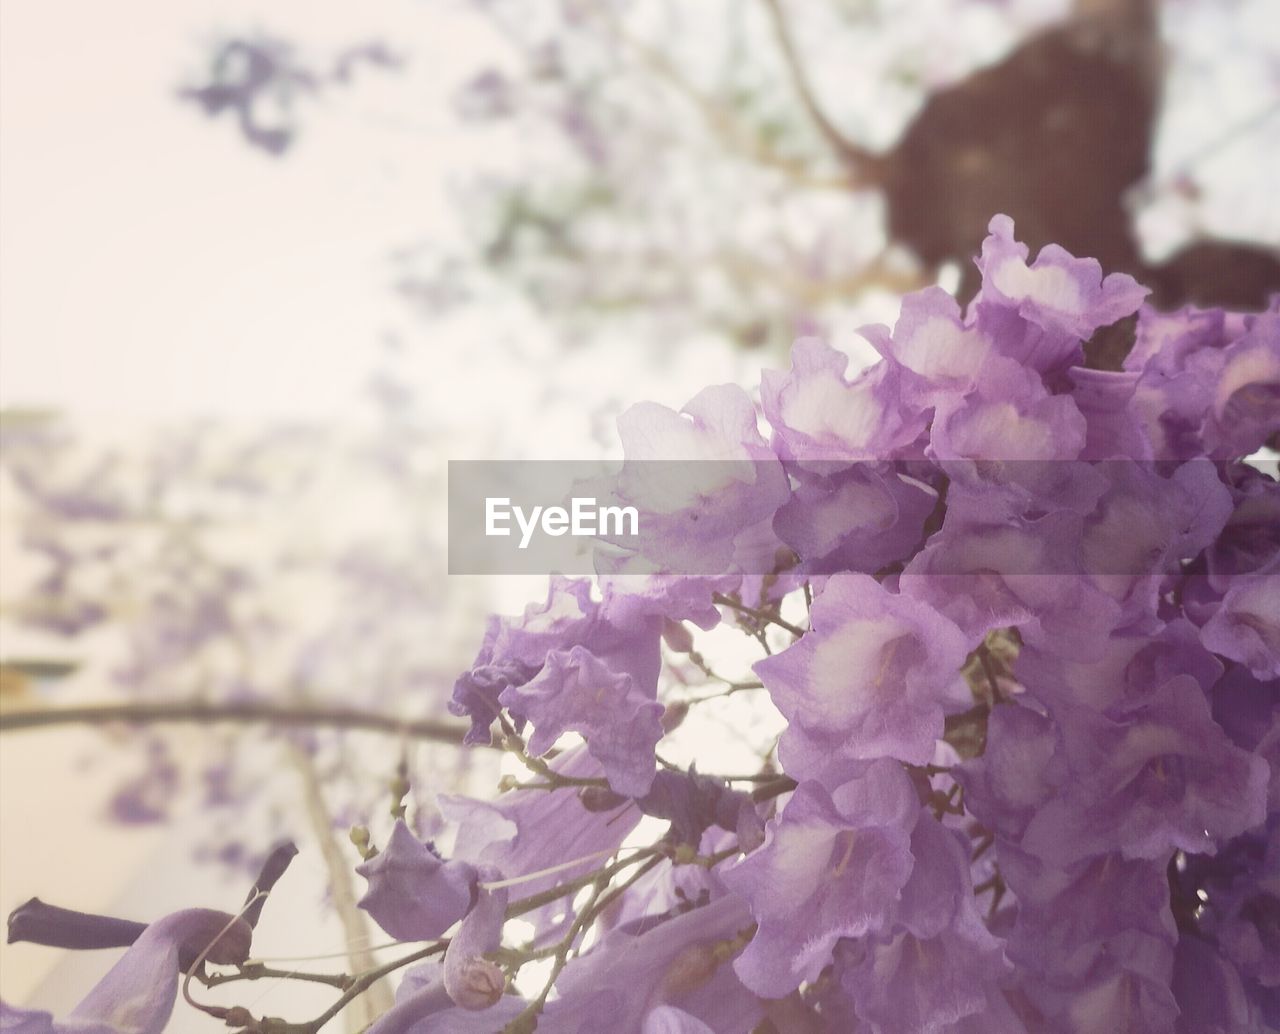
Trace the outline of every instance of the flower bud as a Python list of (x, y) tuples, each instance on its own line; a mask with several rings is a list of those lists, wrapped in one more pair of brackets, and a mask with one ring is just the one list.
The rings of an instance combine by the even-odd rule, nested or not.
[(49, 905), (35, 897), (14, 910), (8, 917), (8, 943), (27, 942), (54, 947), (76, 949), (95, 949), (127, 946), (133, 944), (146, 928), (144, 923), (84, 913)]
[(580, 789), (579, 798), (585, 810), (589, 812), (601, 812), (610, 811), (626, 803), (627, 798), (603, 786), (590, 786)]
[(476, 1011), (487, 1009), (494, 1005), (501, 998), (505, 988), (505, 976), (499, 966), (493, 962), (480, 956), (476, 956), (469, 959), (463, 964), (460, 983), (449, 992), (456, 1005), (464, 1009)]

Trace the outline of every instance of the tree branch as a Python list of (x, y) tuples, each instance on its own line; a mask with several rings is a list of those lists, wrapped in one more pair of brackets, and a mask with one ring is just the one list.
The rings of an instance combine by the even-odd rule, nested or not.
[(819, 132), (838, 156), (848, 164), (857, 168), (859, 185), (871, 186), (877, 183), (883, 172), (883, 159), (850, 140), (831, 120), (818, 101), (810, 81), (804, 69), (782, 7), (781, 0), (762, 0), (769, 14), (775, 35), (789, 74), (802, 105)]
[(764, 167), (774, 169), (786, 175), (797, 185), (817, 189), (848, 189), (848, 178), (824, 176), (813, 170), (803, 158), (786, 155), (776, 150), (770, 142), (740, 120), (726, 105), (697, 88), (664, 53), (628, 31), (619, 18), (603, 4), (596, 3), (591, 9), (624, 46), (631, 50), (646, 70), (681, 96), (692, 106), (719, 143), (735, 153)]
[(185, 724), (265, 724), (283, 727), (327, 727), (346, 730), (372, 731), (461, 746), (465, 726), (451, 721), (428, 719), (403, 719), (393, 716), (339, 706), (279, 704), (260, 702), (213, 702), (200, 700), (159, 702), (133, 702), (0, 710), (0, 733), (70, 724), (97, 725), (120, 723), (144, 725), (172, 723)]

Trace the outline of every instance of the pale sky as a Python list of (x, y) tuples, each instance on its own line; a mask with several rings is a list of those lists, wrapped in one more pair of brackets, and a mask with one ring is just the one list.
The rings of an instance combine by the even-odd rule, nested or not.
[[(424, 233), (446, 239), (455, 232), (443, 194), (446, 181), (472, 158), (449, 117), (448, 92), (492, 45), (481, 20), (443, 4), (372, 0), (359, 4), (206, 0), (129, 0), (111, 5), (68, 0), (4, 0), (0, 44), (0, 120), (4, 137), (0, 259), (3, 404), (54, 403), (80, 412), (179, 415), (212, 411), (234, 415), (325, 415), (350, 405), (367, 371), (388, 304), (388, 248)], [(342, 46), (379, 38), (421, 38), (425, 29), (446, 34), (451, 44), (394, 76), (370, 72), (353, 88), (323, 101), (293, 153), (280, 161), (248, 150), (226, 115), (213, 125), (173, 95), (185, 74), (199, 71), (216, 29), (259, 26), (299, 40), (322, 60)], [(369, 125), (368, 111), (386, 116)]]

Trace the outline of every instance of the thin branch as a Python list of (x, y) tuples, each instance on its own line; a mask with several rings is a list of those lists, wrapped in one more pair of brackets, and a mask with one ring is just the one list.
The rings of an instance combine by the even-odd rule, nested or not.
[(762, 0), (769, 15), (778, 44), (797, 94), (805, 110), (820, 133), (839, 157), (859, 170), (859, 185), (874, 186), (883, 174), (884, 160), (849, 139), (831, 120), (818, 101), (799, 55), (780, 0)]
[(602, 870), (591, 883), (592, 891), (590, 898), (573, 921), (566, 935), (555, 947), (553, 964), (540, 994), (528, 1004), (523, 1012), (504, 1027), (502, 1033), (519, 1032), (536, 1028), (536, 1018), (540, 1014), (557, 979), (567, 963), (569, 954), (578, 938), (608, 906), (664, 859), (660, 857), (651, 857), (616, 887), (606, 890), (612, 877), (608, 869)]
[(348, 730), (372, 731), (461, 746), (466, 727), (454, 722), (429, 719), (408, 719), (351, 708), (321, 705), (274, 704), (262, 702), (214, 702), (199, 700), (158, 702), (133, 702), (0, 710), (0, 733), (70, 724), (104, 725), (118, 722), (129, 724), (266, 724), (284, 727), (327, 727)]
[[(515, 918), (574, 893), (590, 885), (599, 877), (603, 876), (610, 879), (619, 872), (640, 861), (655, 857), (646, 850), (639, 850), (627, 858), (621, 859), (601, 869), (552, 887), (526, 898), (520, 899), (510, 904), (506, 913), (507, 920)], [(658, 855), (657, 860), (662, 860), (663, 855)]]
[[(523, 739), (515, 730), (511, 723), (503, 713), (499, 711), (497, 718), (504, 735), (498, 746), (515, 756), (527, 769), (547, 781), (549, 789), (571, 786), (608, 788), (609, 784), (606, 779), (594, 777), (576, 777), (564, 775), (556, 771), (543, 759), (529, 754)], [(522, 787), (517, 784), (516, 788), (543, 789), (536, 785), (527, 785)]]
[(315, 1034), (372, 985), (407, 965), (443, 952), (448, 946), (448, 940), (442, 940), (433, 945), (382, 965), (359, 976), (349, 988), (322, 1014), (310, 1022), (286, 1025), (278, 1028), (279, 1034)]
[(267, 979), (289, 980), (322, 984), (346, 991), (354, 983), (356, 978), (348, 974), (315, 973), (306, 971), (279, 969), (252, 962), (243, 964), (236, 972), (208, 974), (203, 977), (197, 976), (205, 986), (211, 988), (234, 982)]
[(850, 185), (847, 177), (825, 177), (814, 172), (803, 159), (782, 154), (757, 132), (742, 123), (729, 108), (697, 88), (663, 52), (630, 33), (614, 13), (601, 3), (594, 6), (595, 13), (622, 44), (631, 50), (646, 69), (687, 101), (696, 111), (718, 142), (733, 152), (764, 167), (778, 170), (800, 186), (816, 189), (847, 190)]
[(754, 608), (721, 593), (714, 593), (713, 601), (754, 619), (763, 624), (771, 623), (787, 631), (798, 638), (805, 634), (805, 630), (783, 619), (779, 615)]

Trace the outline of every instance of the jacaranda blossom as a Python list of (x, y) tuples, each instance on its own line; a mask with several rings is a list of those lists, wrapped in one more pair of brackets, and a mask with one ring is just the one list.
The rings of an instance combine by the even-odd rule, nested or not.
[[(397, 820), (381, 852), (357, 868), (369, 885), (361, 906), (392, 936), (430, 942), (369, 1034), (1256, 1034), (1280, 1029), (1280, 490), (1264, 446), (1280, 429), (1280, 298), (1264, 313), (1152, 310), (1140, 283), (1050, 245), (1032, 258), (1007, 217), (996, 215), (978, 260), (982, 290), (965, 310), (937, 287), (905, 299), (897, 324), (863, 331), (881, 358), (864, 370), (817, 336), (796, 342), (788, 369), (763, 374), (758, 401), (735, 384), (705, 388), (680, 410), (640, 402), (618, 421), (624, 462), (599, 493), (638, 508), (643, 534), (601, 543), (597, 579), (553, 576), (546, 599), (514, 617), (489, 619), (474, 665), (456, 681), (450, 711), (471, 720), (465, 739), (514, 754), (496, 797), (438, 796), (441, 854)], [(173, 1005), (177, 973), (206, 951), (211, 964), (243, 963), (255, 915), (184, 911), (147, 926), (56, 910), (33, 900), (11, 917), (11, 937), (70, 947), (133, 947), (69, 1019), (4, 1007), (4, 1034), (159, 1034)], [(1087, 368), (1085, 344), (1124, 319), (1135, 340), (1121, 370)], [(749, 762), (724, 771), (689, 728), (726, 728)], [(741, 631), (750, 662), (718, 644)]]

